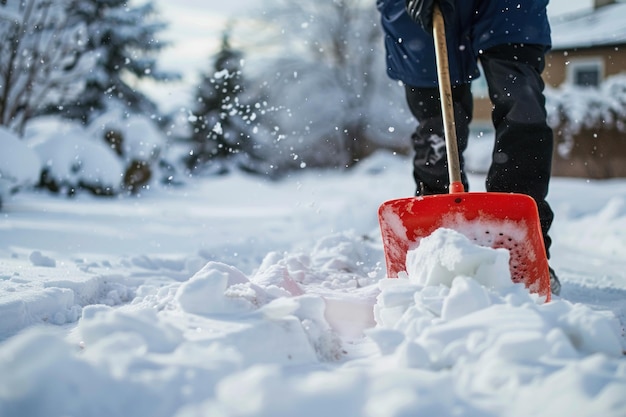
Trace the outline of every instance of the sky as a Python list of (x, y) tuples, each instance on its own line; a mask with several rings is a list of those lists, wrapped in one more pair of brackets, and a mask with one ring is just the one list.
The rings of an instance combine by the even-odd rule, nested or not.
[[(160, 59), (160, 64), (163, 69), (179, 71), (185, 78), (185, 82), (159, 86), (149, 89), (164, 109), (171, 109), (190, 102), (186, 94), (182, 90), (186, 90), (190, 82), (209, 65), (211, 56), (218, 50), (223, 31), (230, 19), (240, 19), (252, 12), (261, 4), (258, 0), (231, 0), (226, 2), (217, 0), (182, 0), (176, 1), (160, 0), (154, 2), (164, 18), (169, 24), (169, 28), (163, 34), (163, 38), (172, 42), (172, 46), (164, 51)], [(592, 8), (593, 0), (552, 0), (548, 7), (548, 12), (552, 17), (575, 11)]]

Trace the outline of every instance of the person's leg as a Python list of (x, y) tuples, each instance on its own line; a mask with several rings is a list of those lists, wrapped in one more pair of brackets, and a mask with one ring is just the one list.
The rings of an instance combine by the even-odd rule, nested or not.
[[(419, 88), (405, 85), (407, 103), (411, 112), (419, 124), (412, 136), (414, 151), (414, 177), (416, 184), (416, 195), (444, 194), (448, 192), (449, 182), (441, 105), (438, 88)], [(463, 152), (467, 146), (467, 141), (469, 133), (469, 123), (471, 122), (473, 106), (472, 96), (469, 84), (463, 84), (452, 88), (457, 139), (459, 150), (463, 184), (468, 190), (468, 182), (463, 169)]]
[(551, 162), (553, 147), (553, 133), (547, 122), (547, 117), (545, 108), (544, 83), (540, 75), (544, 67), (544, 47), (540, 45), (530, 45), (510, 44), (490, 48), (479, 56), (489, 88), (489, 93), (494, 109), (492, 115), (495, 132), (495, 141), (492, 163), (487, 176), (486, 186), (488, 191), (524, 193), (533, 197), (537, 204), (548, 257), (551, 240), (548, 232), (553, 220), (553, 213), (546, 200), (551, 172)]

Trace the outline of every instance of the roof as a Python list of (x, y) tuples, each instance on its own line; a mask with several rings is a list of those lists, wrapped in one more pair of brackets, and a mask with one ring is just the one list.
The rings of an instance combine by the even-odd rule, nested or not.
[(551, 19), (552, 39), (553, 49), (559, 50), (573, 48), (585, 48), (626, 44), (626, 3), (614, 3), (590, 11), (557, 17)]

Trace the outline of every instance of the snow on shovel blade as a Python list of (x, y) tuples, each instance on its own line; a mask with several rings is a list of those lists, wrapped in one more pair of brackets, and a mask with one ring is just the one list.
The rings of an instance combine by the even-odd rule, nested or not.
[(457, 193), (405, 198), (387, 201), (379, 207), (379, 219), (384, 248), (388, 277), (393, 278), (398, 277), (398, 272), (406, 270), (406, 255), (408, 251), (417, 247), (422, 239), (428, 236), (439, 228), (448, 228), (463, 234), (477, 244), (494, 248), (507, 248), (510, 253), (510, 268), (512, 280), (516, 282), (523, 282), (530, 291), (545, 296), (548, 302), (550, 298), (549, 269), (536, 204), (531, 197), (521, 194), (474, 192)]

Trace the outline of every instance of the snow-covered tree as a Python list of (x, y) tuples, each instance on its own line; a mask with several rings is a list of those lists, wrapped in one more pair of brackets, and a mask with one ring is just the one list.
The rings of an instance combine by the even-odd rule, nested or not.
[(211, 70), (202, 75), (195, 94), (195, 99), (190, 120), (192, 130), (191, 137), (193, 148), (186, 160), (186, 165), (190, 171), (205, 170), (216, 173), (223, 173), (228, 171), (231, 164), (246, 170), (255, 171), (254, 164), (256, 157), (254, 142), (254, 128), (257, 121), (257, 114), (254, 107), (244, 95), (245, 81), (243, 74), (243, 53), (231, 47), (229, 40), (230, 35), (227, 29), (223, 35), (221, 47), (215, 57)]
[(148, 79), (158, 82), (179, 79), (179, 74), (161, 71), (157, 67), (157, 59), (159, 52), (169, 44), (159, 39), (159, 35), (166, 27), (166, 23), (159, 20), (154, 4), (150, 1), (138, 6), (132, 6), (128, 0), (71, 0), (71, 6), (69, 20), (86, 25), (87, 37), (85, 47), (97, 55), (97, 61), (94, 69), (88, 75), (84, 92), (76, 99), (67, 100), (58, 111), (63, 116), (88, 122), (106, 111), (110, 104), (127, 109), (128, 113), (152, 115), (157, 112), (157, 105), (136, 87), (137, 80)]
[(384, 54), (379, 18), (374, 2), (367, 0), (306, 0), (298, 2), (287, 0), (264, 0), (260, 26), (252, 28), (255, 37), (249, 48), (248, 56), (258, 70), (255, 79), (258, 85), (266, 85), (271, 106), (279, 110), (271, 115), (281, 133), (270, 138), (275, 149), (275, 164), (284, 169), (317, 166), (350, 166), (381, 147), (405, 151), (411, 118), (405, 108), (402, 88), (390, 81), (385, 73)]
[(26, 122), (45, 107), (58, 105), (65, 100), (77, 97), (84, 89), (85, 74), (93, 67), (93, 56), (86, 51), (87, 33), (85, 23), (78, 21), (70, 21), (67, 13), (71, 5), (71, 0), (9, 0), (0, 4), (0, 92), (0, 124), (22, 134)]

